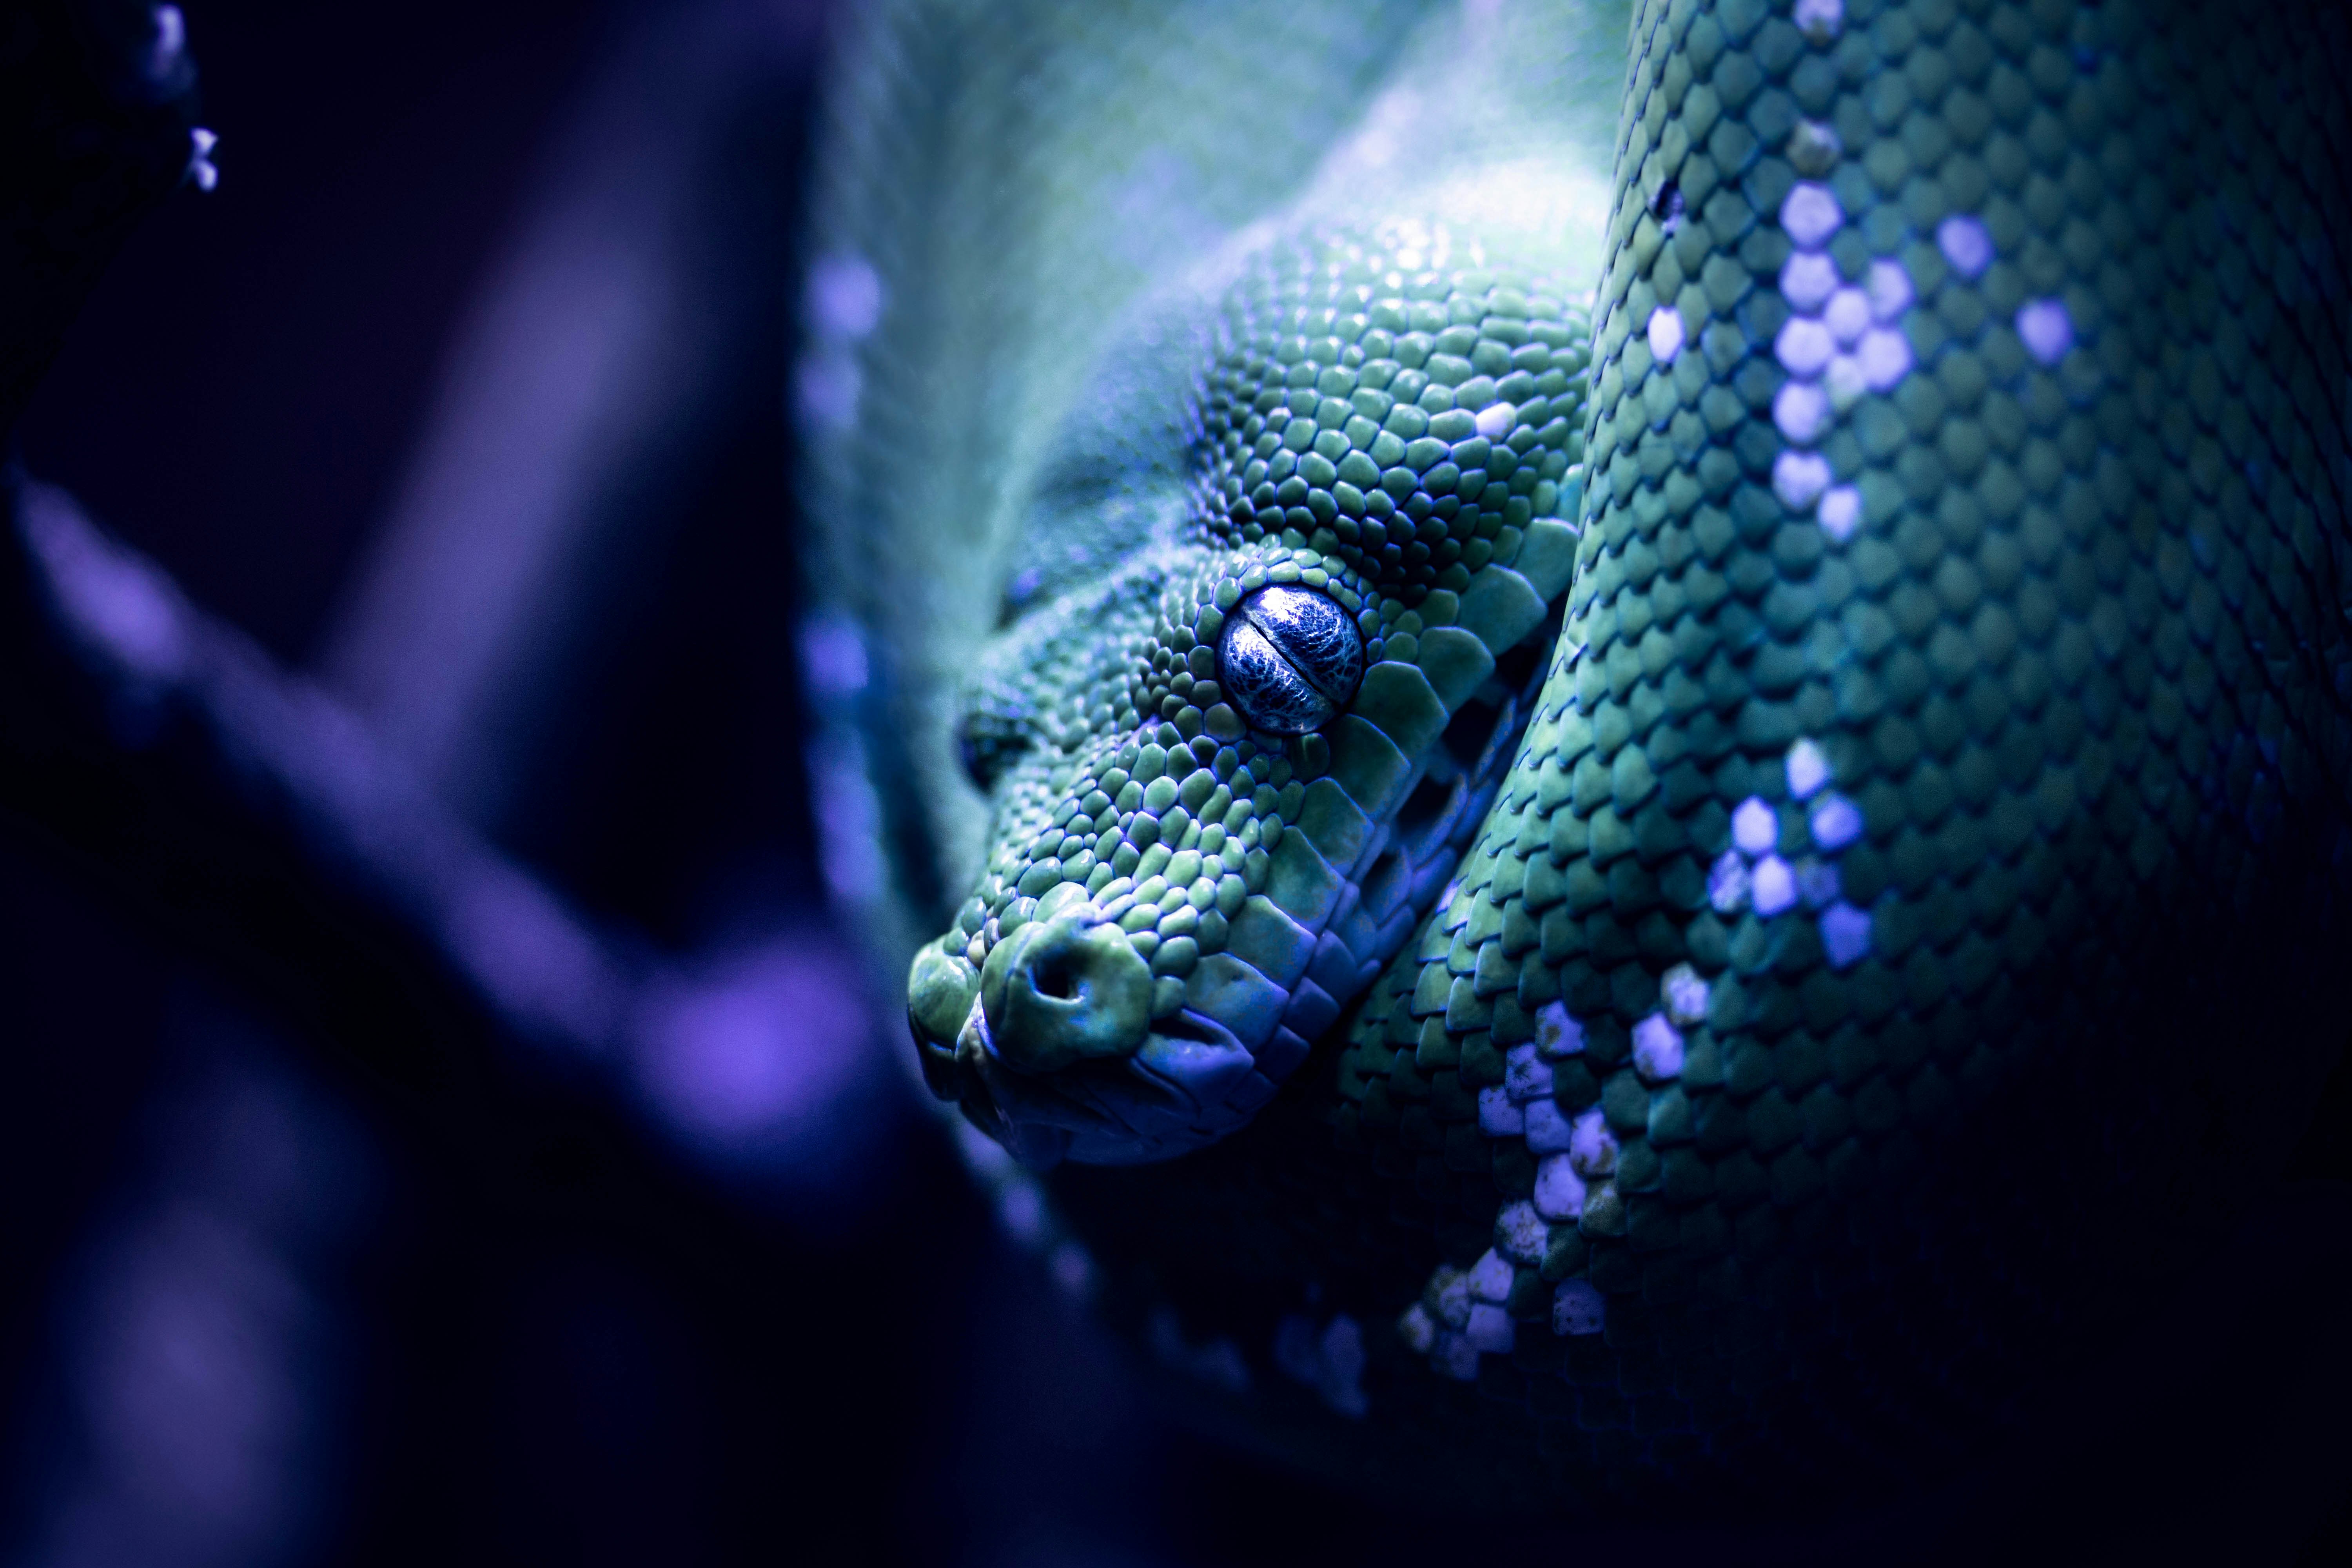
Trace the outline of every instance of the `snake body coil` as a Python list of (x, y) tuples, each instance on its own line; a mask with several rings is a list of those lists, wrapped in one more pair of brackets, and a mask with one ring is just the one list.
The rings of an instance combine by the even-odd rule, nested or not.
[(2319, 7), (2042, 0), (1676, 0), (1658, 4), (1288, 14), (885, 10), (852, 51), (821, 266), (879, 291), (878, 319), (816, 312), (804, 374), (814, 516), (839, 521), (817, 565), (896, 688), (835, 717), (888, 852), (862, 890), (884, 950), (915, 948), (910, 1009), (929, 1081), (1036, 1173), (1074, 1275), (1227, 1426), (1350, 1475), (1541, 1507), (1666, 1495), (1696, 1503), (1911, 1469), (1968, 1445), (2151, 1282), (2179, 1276), (2285, 1152), (2347, 1027), (2347, 487), (2352, 487), (2352, 216), (2344, 172), (2352, 26)]

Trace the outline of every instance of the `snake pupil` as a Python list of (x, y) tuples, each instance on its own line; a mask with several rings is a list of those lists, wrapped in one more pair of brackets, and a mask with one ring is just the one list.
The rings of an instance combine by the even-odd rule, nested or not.
[(1278, 734), (1301, 734), (1320, 727), (1350, 700), (1365, 671), (1363, 640), (1352, 619), (1331, 598), (1311, 590), (1284, 584), (1264, 588), (1242, 603), (1227, 627), (1219, 647), (1220, 683), (1245, 721), (1255, 729)]

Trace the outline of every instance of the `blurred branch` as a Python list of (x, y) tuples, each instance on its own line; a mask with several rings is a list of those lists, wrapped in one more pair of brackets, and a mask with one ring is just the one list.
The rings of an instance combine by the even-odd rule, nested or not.
[[(282, 670), (244, 633), (194, 605), (161, 567), (104, 533), (63, 490), (31, 480), (12, 458), (0, 479), (0, 810), (165, 921), (173, 934), (395, 1079), (438, 1092), (478, 1072), (493, 1040), (527, 1042), (540, 1062), (592, 1077), (701, 1157), (803, 1190), (856, 1178), (886, 1084), (843, 940), (782, 918), (760, 939), (668, 959), (628, 933), (601, 928), (460, 816), (378, 731), (326, 689)], [(0, 433), (15, 417), (92, 282), (138, 217), (184, 180), (210, 184), (180, 13), (142, 0), (40, 0), (0, 22), (0, 144), (17, 160), (0, 171)], [(410, 637), (411, 658), (430, 663), (447, 650), (430, 634)], [(421, 622), (444, 625), (449, 606), (428, 596)]]
[(302, 1009), (398, 1080), (438, 1082), (473, 1071), (484, 1037), (528, 1042), (544, 1065), (588, 1074), (701, 1157), (803, 1191), (861, 1180), (887, 1084), (839, 938), (798, 929), (677, 963), (595, 924), (448, 812), (333, 696), (276, 668), (247, 637), (193, 606), (156, 565), (103, 534), (65, 492), (9, 471), (0, 590), (0, 806), (77, 854), (169, 921), (180, 936)]
[(159, 567), (105, 536), (65, 493), (12, 472), (5, 480), (10, 523), (0, 574), (7, 630), (0, 668), (0, 799), (183, 921), (204, 926), (200, 941), (283, 953), (314, 973), (424, 966), (499, 1029), (583, 1060), (610, 1056), (625, 1032), (627, 1003), (648, 962), (591, 928), (546, 888), (445, 812), (331, 696), (278, 669), (246, 637), (193, 607)]

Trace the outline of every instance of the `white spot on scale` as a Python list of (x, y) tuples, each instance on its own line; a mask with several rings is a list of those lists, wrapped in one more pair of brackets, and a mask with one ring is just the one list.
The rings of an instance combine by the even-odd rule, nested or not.
[(1516, 1103), (1549, 1096), (1553, 1092), (1554, 1078), (1552, 1067), (1538, 1057), (1537, 1045), (1529, 1043), (1513, 1047), (1506, 1055), (1503, 1091)]
[(1711, 998), (1711, 988), (1689, 963), (1673, 965), (1661, 980), (1661, 999), (1669, 1020), (1678, 1027), (1688, 1028), (1696, 1026), (1705, 1021)]
[(1524, 1131), (1524, 1116), (1518, 1105), (1511, 1100), (1502, 1087), (1491, 1087), (1480, 1089), (1478, 1099), (1478, 1122), (1481, 1131), (1487, 1136), (1496, 1138), (1520, 1135)]
[(1907, 272), (1897, 260), (1881, 259), (1873, 262), (1866, 275), (1865, 285), (1874, 319), (1883, 324), (1890, 324), (1914, 302), (1915, 291)]
[(1548, 1247), (1549, 1228), (1528, 1200), (1518, 1200), (1506, 1206), (1498, 1215), (1496, 1229), (1497, 1249), (1517, 1262), (1532, 1266), (1541, 1263)]
[(1574, 1122), (1570, 1154), (1570, 1168), (1581, 1176), (1593, 1180), (1604, 1178), (1614, 1170), (1619, 1145), (1607, 1125), (1604, 1113), (1596, 1107), (1580, 1114)]
[(1726, 851), (1712, 867), (1709, 874), (1708, 893), (1710, 904), (1719, 913), (1729, 914), (1738, 910), (1748, 899), (1749, 889), (1749, 879), (1745, 862), (1736, 849)]
[(1816, 453), (1785, 448), (1775, 459), (1773, 473), (1773, 491), (1790, 510), (1801, 513), (1809, 510), (1834, 478), (1827, 460)]
[(1584, 1048), (1583, 1028), (1567, 1011), (1563, 1004), (1554, 1001), (1545, 1004), (1538, 1011), (1536, 1021), (1536, 1046), (1544, 1056), (1555, 1058), (1580, 1053)]
[(1572, 1165), (1573, 1155), (1562, 1152), (1542, 1160), (1538, 1165), (1533, 1202), (1537, 1213), (1548, 1221), (1565, 1222), (1580, 1218), (1586, 1196), (1585, 1182)]
[(1853, 353), (1864, 384), (1874, 392), (1887, 392), (1910, 372), (1915, 361), (1907, 339), (1892, 329), (1875, 328), (1863, 334)]
[(1671, 306), (1659, 306), (1652, 314), (1647, 328), (1647, 340), (1653, 354), (1660, 363), (1671, 363), (1680, 353), (1685, 340), (1685, 330), (1678, 310)]
[(1862, 519), (1861, 500), (1857, 489), (1851, 485), (1834, 487), (1825, 492), (1820, 501), (1816, 514), (1818, 523), (1836, 542), (1846, 542), (1859, 528)]
[(1523, 1108), (1524, 1136), (1529, 1152), (1539, 1155), (1568, 1152), (1570, 1144), (1572, 1128), (1554, 1100), (1547, 1098), (1529, 1101)]
[(1685, 1038), (1662, 1012), (1648, 1016), (1634, 1026), (1633, 1058), (1638, 1074), (1647, 1081), (1661, 1081), (1678, 1078), (1684, 1066)]
[(1835, 852), (1860, 837), (1864, 825), (1861, 811), (1855, 804), (1841, 795), (1832, 794), (1824, 797), (1813, 809), (1810, 824), (1811, 836), (1816, 845), (1823, 850)]
[(1822, 912), (1819, 921), (1819, 930), (1824, 951), (1833, 969), (1843, 969), (1863, 957), (1869, 949), (1871, 935), (1871, 915), (1844, 902), (1837, 902)]
[(1739, 850), (1751, 857), (1767, 854), (1776, 846), (1778, 835), (1777, 818), (1770, 805), (1759, 796), (1750, 795), (1735, 809), (1732, 818), (1733, 842)]
[(1500, 1305), (1482, 1303), (1472, 1309), (1464, 1337), (1466, 1343), (1479, 1353), (1508, 1354), (1515, 1346), (1515, 1327), (1506, 1310)]
[(1819, 121), (1801, 120), (1790, 132), (1786, 147), (1786, 155), (1800, 174), (1809, 177), (1818, 177), (1828, 173), (1844, 153), (1843, 141), (1832, 125)]
[(1439, 1268), (1433, 1279), (1438, 1320), (1444, 1327), (1458, 1330), (1466, 1324), (1472, 1299), (1466, 1273), (1448, 1267)]
[(1797, 900), (1793, 871), (1785, 860), (1775, 855), (1767, 857), (1756, 866), (1751, 877), (1751, 898), (1756, 913), (1769, 919), (1793, 906)]
[(1872, 323), (1873, 318), (1870, 300), (1863, 289), (1849, 286), (1835, 290), (1823, 311), (1824, 323), (1839, 345), (1847, 346), (1853, 344)]
[(1835, 350), (1835, 342), (1826, 323), (1811, 317), (1795, 316), (1784, 322), (1775, 339), (1775, 353), (1781, 365), (1792, 375), (1806, 377), (1816, 375), (1827, 366)]
[(1832, 413), (1829, 396), (1818, 383), (1793, 380), (1784, 384), (1773, 399), (1774, 423), (1787, 441), (1799, 446), (1810, 446), (1817, 440), (1828, 426)]
[(1843, 0), (1796, 0), (1791, 18), (1797, 27), (1811, 43), (1823, 44), (1836, 37), (1842, 29), (1843, 18)]
[(1517, 418), (1517, 406), (1508, 403), (1497, 403), (1489, 405), (1476, 415), (1475, 424), (1477, 435), (1492, 441), (1508, 435)]
[(1793, 310), (1811, 313), (1822, 308), (1838, 288), (1839, 275), (1834, 262), (1827, 254), (1816, 251), (1796, 251), (1785, 262), (1780, 277), (1780, 293)]
[(1784, 199), (1780, 215), (1781, 226), (1796, 245), (1808, 249), (1822, 247), (1843, 225), (1843, 211), (1833, 193), (1825, 185), (1811, 182), (1801, 182), (1794, 185)]
[(2031, 300), (2018, 310), (2014, 322), (2020, 339), (2035, 360), (2045, 366), (2056, 364), (2074, 343), (2074, 329), (2063, 301), (2053, 299)]
[(1990, 235), (1982, 221), (1971, 216), (1957, 215), (1943, 219), (1937, 230), (1937, 246), (1948, 264), (1963, 277), (1973, 279), (1982, 275), (1991, 264), (1994, 249)]
[(1831, 768), (1826, 755), (1816, 742), (1805, 737), (1793, 743), (1786, 758), (1785, 770), (1788, 785), (1792, 795), (1801, 801), (1811, 797), (1831, 779)]
[(1841, 411), (1850, 407), (1868, 388), (1861, 363), (1853, 353), (1841, 353), (1832, 359), (1823, 378), (1832, 406)]

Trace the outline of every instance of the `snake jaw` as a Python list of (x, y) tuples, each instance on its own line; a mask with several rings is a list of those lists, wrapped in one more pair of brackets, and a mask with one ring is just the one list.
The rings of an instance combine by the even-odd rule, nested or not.
[(1188, 1009), (1163, 1030), (1154, 1031), (1135, 1060), (1138, 1070), (1165, 1084), (1204, 1110), (1225, 1105), (1255, 1066), (1256, 1055), (1239, 1041), (1233, 1033), (1206, 1014)]
[[(969, 965), (933, 943), (918, 958), (909, 1023), (928, 1087), (942, 1100), (957, 1104), (976, 1126), (1003, 1145), (1024, 1166), (1043, 1172), (1067, 1158), (1087, 1163), (1129, 1164), (1169, 1158), (1211, 1142), (1242, 1124), (1264, 1098), (1250, 1091), (1257, 1056), (1214, 1017), (1189, 1008), (1143, 1032), (1129, 1048), (1035, 1065), (1035, 1044), (1013, 1047), (990, 1016), (985, 991)], [(941, 1015), (958, 994), (970, 997), (951, 1033)]]

